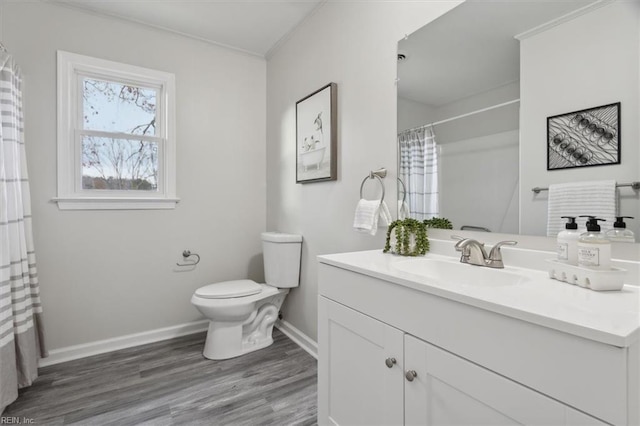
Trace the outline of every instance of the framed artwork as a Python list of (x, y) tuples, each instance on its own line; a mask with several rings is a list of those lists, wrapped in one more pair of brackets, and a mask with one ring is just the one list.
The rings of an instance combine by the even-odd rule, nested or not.
[(330, 83), (307, 96), (296, 103), (296, 183), (307, 183), (332, 180), (337, 180), (337, 84)]
[(620, 118), (621, 103), (610, 104), (554, 116), (547, 118), (547, 170), (551, 170), (617, 164), (621, 163)]

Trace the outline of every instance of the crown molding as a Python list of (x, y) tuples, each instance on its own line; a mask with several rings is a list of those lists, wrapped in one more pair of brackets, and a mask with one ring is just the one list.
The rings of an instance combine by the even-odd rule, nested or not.
[(540, 25), (514, 36), (515, 39), (521, 41), (548, 30), (552, 28), (577, 18), (612, 3), (617, 0), (599, 0), (590, 4)]

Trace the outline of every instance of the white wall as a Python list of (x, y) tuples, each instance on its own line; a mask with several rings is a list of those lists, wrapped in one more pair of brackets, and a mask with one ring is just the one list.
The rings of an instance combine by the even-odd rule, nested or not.
[[(483, 93), (475, 94), (444, 105), (432, 106), (411, 99), (397, 98), (398, 131), (447, 119), (510, 101), (517, 100), (519, 96), (519, 82), (513, 82)], [(518, 129), (519, 117), (519, 103), (515, 103), (506, 106), (435, 126), (436, 134), (439, 143), (445, 143), (473, 138)]]
[[(547, 192), (535, 196), (530, 189), (534, 187), (547, 187), (551, 183), (557, 183), (606, 179), (615, 179), (620, 183), (640, 180), (638, 129), (639, 105), (638, 30), (640, 23), (640, 3), (636, 1), (618, 1), (521, 41), (521, 161), (520, 212), (521, 234), (546, 235)], [(621, 164), (550, 171), (546, 171), (546, 118), (550, 116), (621, 101)], [(640, 228), (640, 194), (628, 188), (620, 190), (621, 198), (620, 209), (623, 214), (636, 217), (635, 221), (629, 222), (637, 233)]]
[(504, 132), (440, 145), (440, 179), (441, 191), (440, 216), (448, 218), (452, 223), (455, 230), (465, 225), (485, 227), (493, 232), (508, 233), (518, 233), (518, 157), (519, 149), (518, 130)]
[(420, 126), (427, 124), (433, 121), (434, 112), (434, 108), (428, 105), (410, 99), (398, 97), (397, 100), (397, 128), (398, 132)]
[[(482, 137), (519, 129), (519, 103), (518, 102), (434, 126), (439, 143), (446, 143)], [(430, 118), (432, 123), (515, 100), (519, 99), (519, 84), (516, 82), (507, 84), (489, 91), (469, 96), (434, 109), (434, 115)]]
[[(518, 143), (519, 102), (434, 126), (439, 152), (440, 217), (450, 219), (455, 230), (465, 225), (486, 227), (493, 232), (514, 233), (519, 232), (518, 195), (519, 162)], [(510, 83), (493, 90), (471, 96), (437, 107), (432, 107), (416, 101), (398, 98), (398, 130), (406, 129), (458, 116), (519, 98), (519, 83)]]
[[(38, 1), (34, 2), (8, 2), (3, 5), (1, 38), (21, 66), (25, 76), (25, 130), (31, 186), (36, 250), (48, 344), (53, 349), (189, 322), (201, 317), (189, 302), (194, 289), (209, 282), (249, 277), (260, 281), (263, 276), (259, 233), (265, 229), (266, 205), (265, 163), (266, 149), (266, 61), (165, 32)], [(56, 49), (172, 72), (176, 75), (177, 97), (177, 190), (181, 201), (174, 211), (61, 211), (50, 201), (56, 194)], [(193, 270), (175, 270), (184, 248), (201, 254), (202, 262)]]
[[(427, 1), (423, 2), (391, 1), (387, 2), (328, 2), (298, 28), (294, 34), (269, 60), (267, 66), (267, 228), (276, 230), (300, 233), (304, 237), (301, 285), (290, 293), (284, 305), (284, 318), (311, 338), (316, 339), (317, 315), (317, 254), (383, 248), (384, 231), (373, 237), (355, 233), (352, 228), (354, 208), (358, 200), (360, 183), (370, 170), (383, 166), (389, 168), (390, 173), (385, 180), (388, 200), (396, 200), (396, 90), (395, 86), (397, 41), (456, 5), (460, 2)], [(304, 184), (295, 184), (295, 102), (329, 82), (336, 82), (338, 86), (338, 181)]]

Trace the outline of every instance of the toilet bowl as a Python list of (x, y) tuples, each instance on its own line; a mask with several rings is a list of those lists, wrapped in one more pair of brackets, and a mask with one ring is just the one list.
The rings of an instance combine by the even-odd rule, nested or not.
[(299, 283), (300, 260), (302, 239), (299, 235), (268, 232), (262, 234), (264, 263), (266, 284), (260, 284), (248, 279), (221, 282), (207, 285), (196, 290), (191, 299), (191, 303), (210, 321), (203, 354), (207, 359), (218, 360), (232, 358), (267, 347), (273, 343), (272, 331), (283, 302), (291, 287), (297, 287)]

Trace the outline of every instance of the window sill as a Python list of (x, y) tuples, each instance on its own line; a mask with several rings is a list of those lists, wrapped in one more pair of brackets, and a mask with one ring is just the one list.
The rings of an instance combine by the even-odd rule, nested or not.
[(79, 197), (75, 198), (53, 198), (52, 201), (57, 203), (60, 210), (151, 210), (174, 209), (180, 199), (176, 198), (149, 198), (141, 197), (137, 198), (131, 197), (121, 197), (117, 198), (111, 197), (107, 198), (95, 197)]

